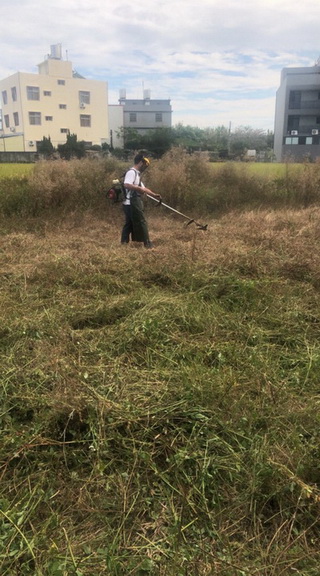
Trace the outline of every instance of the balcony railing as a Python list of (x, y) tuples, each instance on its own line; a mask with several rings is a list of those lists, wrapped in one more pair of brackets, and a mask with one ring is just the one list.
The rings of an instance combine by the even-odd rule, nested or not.
[(289, 109), (292, 110), (299, 110), (303, 109), (310, 110), (314, 110), (318, 109), (320, 113), (320, 100), (314, 100), (312, 101), (305, 101), (289, 102)]
[(319, 126), (302, 125), (297, 128), (288, 129), (287, 134), (288, 136), (293, 135), (292, 132), (297, 132), (299, 136), (308, 136), (317, 135), (317, 132), (320, 136), (320, 126)]

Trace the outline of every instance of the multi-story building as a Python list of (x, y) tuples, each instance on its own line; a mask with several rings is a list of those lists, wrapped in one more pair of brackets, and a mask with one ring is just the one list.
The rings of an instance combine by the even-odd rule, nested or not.
[[(63, 60), (61, 54), (61, 45), (53, 45), (51, 49), (51, 53), (43, 62), (38, 65), (38, 74), (18, 72), (0, 82), (0, 91), (3, 129), (0, 140), (0, 146), (5, 150), (5, 139), (9, 144), (12, 151), (12, 144), (15, 139), (17, 151), (36, 151), (37, 142), (42, 141), (43, 137), (49, 137), (54, 147), (65, 143), (68, 134), (76, 134), (78, 141), (85, 141), (88, 145), (100, 145), (105, 142), (109, 143), (108, 102), (107, 83), (102, 81), (89, 80), (72, 71), (72, 63), (67, 60)], [(17, 138), (12, 137), (17, 134)]]
[(155, 99), (151, 99), (150, 94), (150, 90), (143, 90), (143, 99), (126, 99), (126, 92), (123, 88), (120, 92), (118, 104), (113, 105), (109, 105), (110, 144), (114, 147), (124, 148), (124, 129), (131, 128), (140, 134), (145, 134), (149, 131), (159, 128), (166, 128), (171, 127), (172, 117), (172, 112), (170, 100)]
[(126, 90), (121, 90), (120, 93), (119, 103), (123, 108), (123, 124), (124, 128), (132, 128), (141, 134), (146, 134), (150, 129), (171, 127), (172, 117), (172, 109), (170, 100), (158, 99), (151, 99), (150, 94), (150, 90), (143, 90), (143, 99), (126, 99)]
[(277, 161), (281, 162), (290, 158), (298, 161), (304, 158), (317, 159), (320, 155), (320, 66), (317, 62), (316, 66), (296, 68), (283, 68), (281, 75), (281, 83), (276, 95), (275, 127), (274, 134), (274, 151)]

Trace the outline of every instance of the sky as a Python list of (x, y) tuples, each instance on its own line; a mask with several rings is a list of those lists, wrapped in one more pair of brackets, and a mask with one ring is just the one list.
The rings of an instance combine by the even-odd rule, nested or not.
[(275, 98), (280, 82), (281, 70), (285, 67), (313, 66), (320, 56), (320, 0), (174, 0), (43, 0), (1, 0), (0, 43), (0, 80), (18, 72), (38, 73), (37, 65), (48, 56), (51, 45), (62, 44), (62, 58), (72, 62), (73, 69), (88, 79), (102, 80), (108, 83), (109, 104), (118, 104), (120, 90), (125, 88), (127, 98), (143, 98), (143, 90), (150, 90), (152, 99), (170, 99), (172, 107), (172, 124), (203, 128), (225, 126), (232, 130), (245, 126), (266, 131), (274, 129)]

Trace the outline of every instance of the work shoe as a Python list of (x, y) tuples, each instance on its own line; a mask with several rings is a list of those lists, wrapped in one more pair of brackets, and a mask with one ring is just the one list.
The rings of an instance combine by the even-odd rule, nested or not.
[(154, 247), (153, 243), (149, 241), (145, 243), (144, 244), (145, 248), (149, 248), (149, 249)]

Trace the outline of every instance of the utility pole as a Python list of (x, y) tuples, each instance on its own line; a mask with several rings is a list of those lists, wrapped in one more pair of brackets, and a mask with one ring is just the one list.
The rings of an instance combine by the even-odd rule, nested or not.
[(228, 139), (227, 147), (228, 149), (228, 158), (230, 155), (230, 148), (231, 132), (231, 121), (229, 122)]

